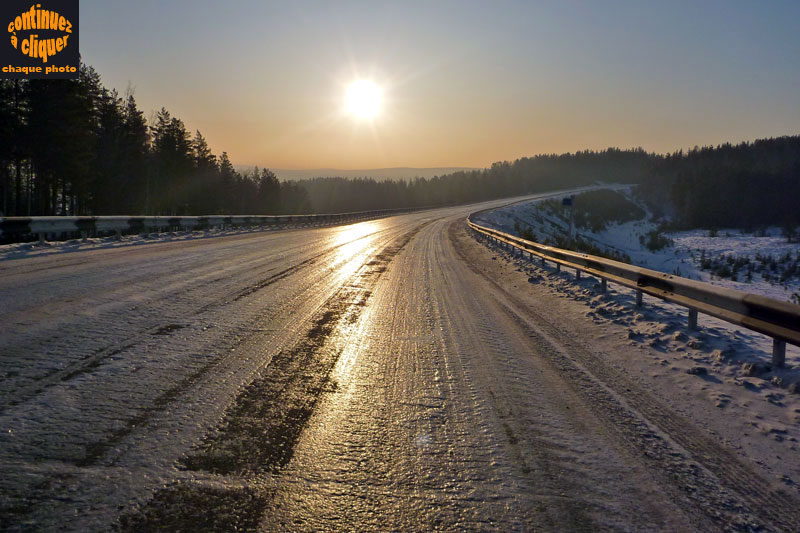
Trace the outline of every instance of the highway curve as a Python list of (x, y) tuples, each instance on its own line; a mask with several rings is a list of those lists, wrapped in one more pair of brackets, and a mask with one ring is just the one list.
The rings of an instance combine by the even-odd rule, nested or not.
[(798, 499), (780, 490), (732, 450), (592, 350), (598, 325), (559, 318), (550, 294), (504, 282), (494, 252), (466, 232), (465, 215), (494, 203), (421, 212), (339, 227), (245, 233), (232, 236), (67, 253), (0, 261), (0, 530), (245, 531), (393, 530), (690, 531), (792, 531), (800, 521)]

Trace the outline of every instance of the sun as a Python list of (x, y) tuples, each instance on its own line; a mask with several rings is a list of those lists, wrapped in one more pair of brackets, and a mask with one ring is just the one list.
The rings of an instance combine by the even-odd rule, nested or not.
[(382, 97), (381, 89), (374, 82), (367, 80), (359, 80), (350, 84), (347, 89), (346, 96), (346, 109), (348, 113), (357, 118), (369, 120), (375, 118), (380, 112)]

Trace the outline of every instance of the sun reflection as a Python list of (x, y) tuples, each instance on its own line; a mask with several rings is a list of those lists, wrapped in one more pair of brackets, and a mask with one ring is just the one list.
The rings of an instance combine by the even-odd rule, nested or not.
[[(352, 383), (352, 375), (359, 355), (371, 341), (367, 332), (371, 329), (373, 308), (361, 308), (364, 297), (368, 297), (370, 291), (368, 282), (370, 269), (368, 262), (377, 252), (379, 245), (376, 241), (382, 227), (380, 221), (370, 221), (340, 228), (334, 237), (333, 244), (340, 246), (331, 266), (336, 269), (340, 284), (347, 283), (344, 287), (348, 303), (354, 304), (360, 308), (360, 317), (355, 323), (341, 325), (338, 331), (338, 341), (342, 347), (342, 351), (332, 372), (331, 379), (341, 387), (338, 394), (331, 399), (341, 406), (346, 405), (351, 401), (352, 390), (349, 388)], [(356, 275), (363, 268), (363, 275)], [(357, 338), (359, 342), (350, 342)], [(334, 409), (334, 413), (342, 409)]]
[(336, 254), (331, 262), (330, 267), (336, 270), (336, 275), (340, 283), (355, 274), (364, 264), (369, 256), (375, 252), (375, 239), (379, 226), (379, 222), (364, 222), (343, 227), (334, 235), (332, 244), (337, 248)]
[(376, 221), (370, 221), (342, 227), (339, 230), (335, 236), (333, 244), (335, 245), (339, 245), (360, 239), (371, 233), (376, 232), (379, 226)]

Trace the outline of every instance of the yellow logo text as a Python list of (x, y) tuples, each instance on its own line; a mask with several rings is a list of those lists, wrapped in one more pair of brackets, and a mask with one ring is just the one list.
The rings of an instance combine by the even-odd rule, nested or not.
[[(69, 38), (72, 33), (72, 23), (67, 19), (56, 12), (40, 8), (41, 4), (32, 5), (30, 9), (22, 13), (9, 23), (7, 28), (9, 33), (12, 46), (31, 58), (40, 58), (45, 64), (52, 57), (67, 47)], [(53, 30), (63, 34), (53, 38), (44, 38), (34, 31)], [(17, 32), (32, 32), (22, 38), (17, 36)]]

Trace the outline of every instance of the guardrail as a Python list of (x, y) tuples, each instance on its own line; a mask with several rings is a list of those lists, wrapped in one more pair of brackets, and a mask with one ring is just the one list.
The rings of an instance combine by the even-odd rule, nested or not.
[(415, 209), (388, 209), (349, 213), (309, 215), (291, 215), (269, 216), (264, 215), (242, 216), (193, 216), (181, 217), (159, 216), (96, 216), (10, 217), (0, 218), (0, 242), (11, 242), (37, 236), (39, 241), (43, 241), (50, 235), (78, 234), (84, 237), (99, 234), (132, 234), (179, 229), (190, 230), (202, 230), (214, 228), (257, 226), (277, 227), (283, 225), (307, 226), (316, 225), (338, 224), (376, 218), (413, 211)]
[(631, 288), (636, 290), (636, 305), (641, 306), (644, 293), (688, 308), (688, 328), (697, 330), (697, 319), (700, 312), (769, 336), (773, 338), (772, 364), (777, 367), (784, 367), (786, 342), (800, 347), (800, 306), (758, 295), (733, 290), (604, 258), (548, 246), (523, 239), (473, 222), (471, 218), (482, 211), (467, 216), (467, 226), (486, 239), (530, 255), (531, 259), (539, 257), (543, 265), (548, 261), (555, 264), (558, 270), (563, 266), (575, 269), (578, 280), (583, 272), (600, 279), (600, 291), (605, 292), (608, 281)]

